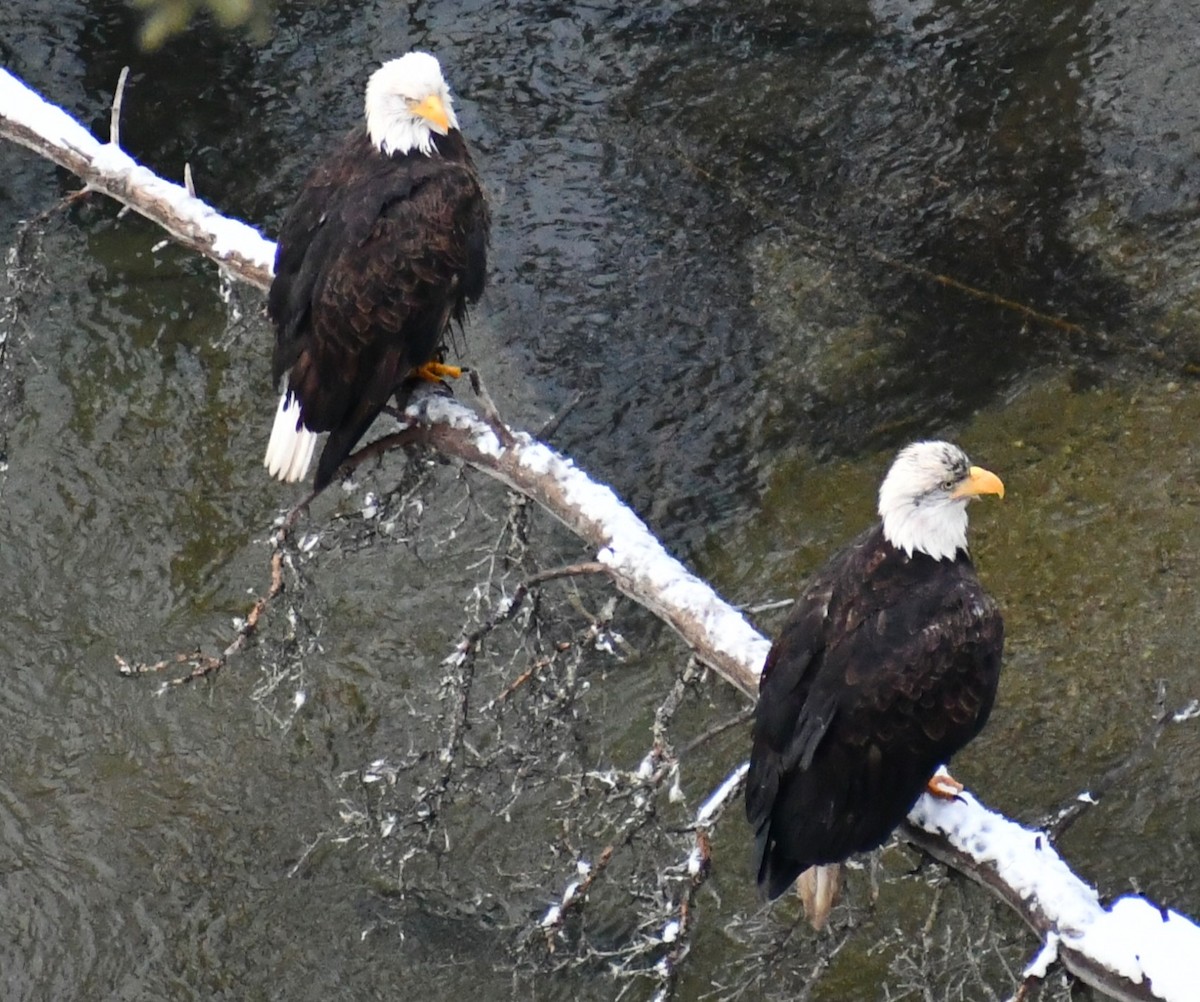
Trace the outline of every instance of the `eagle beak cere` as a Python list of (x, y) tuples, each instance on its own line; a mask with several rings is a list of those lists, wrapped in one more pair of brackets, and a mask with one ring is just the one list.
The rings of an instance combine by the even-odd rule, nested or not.
[(413, 114), (428, 121), (440, 135), (444, 135), (448, 133), (450, 126), (449, 118), (441, 98), (435, 94), (431, 94), (423, 100), (412, 105), (411, 109)]
[(951, 493), (953, 498), (969, 498), (987, 494), (995, 494), (1002, 498), (1005, 492), (1003, 482), (993, 473), (980, 467), (972, 466), (969, 470), (968, 477)]

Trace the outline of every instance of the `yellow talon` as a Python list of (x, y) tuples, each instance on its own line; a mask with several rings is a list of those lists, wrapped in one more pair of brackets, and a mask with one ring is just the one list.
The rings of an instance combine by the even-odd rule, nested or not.
[(947, 774), (938, 773), (931, 777), (927, 784), (927, 791), (930, 795), (942, 799), (955, 799), (964, 789), (963, 785)]
[(438, 382), (446, 378), (460, 378), (464, 370), (460, 366), (448, 365), (440, 362), (432, 361), (412, 370), (412, 375), (431, 382)]

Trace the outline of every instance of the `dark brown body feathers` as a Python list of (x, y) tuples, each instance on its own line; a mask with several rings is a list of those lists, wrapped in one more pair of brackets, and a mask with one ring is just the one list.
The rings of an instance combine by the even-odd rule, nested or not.
[(761, 679), (746, 797), (747, 815), (755, 834), (759, 891), (771, 899), (784, 892), (803, 870), (880, 846), (909, 812), (934, 770), (980, 732), (991, 710), (998, 682), (1003, 644), (1003, 620), (994, 602), (984, 591), (965, 552), (952, 561), (936, 561), (919, 551), (910, 557), (890, 544), (878, 525), (835, 556), (813, 579), (791, 611), (768, 656)]
[(449, 322), (462, 322), (468, 304), (479, 298), (485, 282), (489, 216), (481, 184), (459, 131), (435, 137), (435, 153), (386, 156), (373, 147), (363, 127), (349, 134), (341, 148), (312, 172), (281, 227), (267, 312), (277, 328), (274, 368), (276, 382), (287, 372), (289, 388), (300, 401), (303, 424), (312, 431), (331, 433), (318, 465), (314, 487), (324, 487), (411, 370), (436, 358)]

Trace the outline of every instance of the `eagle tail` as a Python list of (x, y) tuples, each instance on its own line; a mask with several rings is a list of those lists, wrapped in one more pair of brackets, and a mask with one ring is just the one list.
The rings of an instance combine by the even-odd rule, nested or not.
[(815, 930), (819, 930), (823, 928), (833, 907), (839, 898), (842, 884), (840, 864), (812, 866), (800, 873), (796, 880), (796, 891), (801, 900), (803, 911)]
[(300, 424), (300, 401), (286, 388), (280, 399), (264, 460), (264, 465), (272, 476), (289, 483), (301, 480), (305, 477), (314, 454), (318, 435)]

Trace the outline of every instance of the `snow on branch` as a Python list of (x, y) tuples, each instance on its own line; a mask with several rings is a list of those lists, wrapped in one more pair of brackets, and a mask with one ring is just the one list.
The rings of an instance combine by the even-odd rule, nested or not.
[[(162, 227), (181, 244), (214, 260), (244, 281), (265, 290), (271, 282), (275, 245), (247, 224), (224, 216), (206, 203), (190, 194), (185, 187), (166, 181), (138, 163), (114, 143), (99, 143), (86, 129), (58, 107), (47, 102), (10, 73), (0, 67), (0, 134), (55, 162), (85, 181), (88, 189), (108, 195)], [(114, 109), (112, 135), (119, 136), (119, 90)]]
[[(1094, 889), (1078, 878), (1058, 855), (1046, 834), (1025, 829), (965, 795), (953, 803), (922, 796), (901, 834), (912, 843), (997, 893), (1043, 940), (1025, 974), (1040, 979), (1054, 961), (1112, 998), (1127, 1000), (1193, 1000), (1200, 977), (1200, 928), (1188, 918), (1139, 897), (1123, 897), (1106, 909)], [(388, 438), (401, 442), (416, 439), (493, 477), (534, 500), (588, 544), (616, 587), (672, 626), (700, 660), (750, 695), (770, 644), (704, 582), (671, 557), (644, 523), (606, 486), (593, 480), (567, 457), (525, 433), (511, 431), (492, 414), (486, 420), (460, 403), (442, 398), (424, 398), (405, 413), (412, 426)], [(90, 189), (112, 196), (163, 227), (184, 245), (211, 258), (236, 277), (265, 290), (270, 280), (274, 245), (249, 226), (225, 217), (180, 186), (165, 182), (112, 144), (101, 144), (61, 109), (47, 103), (7, 72), (0, 70), (0, 132), (80, 176)], [(740, 770), (712, 796), (712, 804), (723, 804), (738, 787)]]

